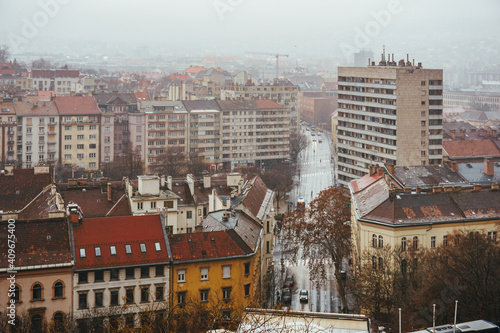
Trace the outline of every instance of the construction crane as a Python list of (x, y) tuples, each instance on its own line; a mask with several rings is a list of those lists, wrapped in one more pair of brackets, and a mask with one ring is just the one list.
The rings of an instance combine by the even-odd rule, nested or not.
[(274, 56), (276, 59), (276, 80), (280, 79), (279, 78), (279, 57), (289, 57), (289, 55), (285, 54), (272, 53), (258, 52), (246, 52), (246, 54), (253, 55), (261, 55)]

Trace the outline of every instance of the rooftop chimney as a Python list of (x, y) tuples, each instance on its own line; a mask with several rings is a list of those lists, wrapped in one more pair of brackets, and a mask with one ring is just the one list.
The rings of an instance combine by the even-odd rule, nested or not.
[(203, 179), (204, 188), (210, 188), (211, 186), (211, 177), (209, 176), (204, 176)]
[(376, 172), (376, 166), (374, 165), (370, 165), (369, 170), (369, 175), (371, 176), (375, 174)]
[(494, 163), (491, 159), (485, 158), (484, 161), (484, 171), (485, 175), (492, 176), (494, 175)]
[(453, 129), (449, 131), (449, 134), (452, 139), (455, 139), (456, 135), (456, 131), (457, 130)]
[(163, 174), (160, 179), (160, 184), (161, 188), (164, 188), (165, 184), (165, 177)]
[(108, 182), (107, 185), (107, 199), (110, 203), (112, 201), (111, 192), (111, 183)]
[(460, 131), (460, 135), (462, 139), (466, 139), (466, 135), (465, 137), (466, 132), (465, 128), (462, 128), (458, 131)]
[(167, 187), (171, 192), (172, 190), (172, 176), (167, 176)]

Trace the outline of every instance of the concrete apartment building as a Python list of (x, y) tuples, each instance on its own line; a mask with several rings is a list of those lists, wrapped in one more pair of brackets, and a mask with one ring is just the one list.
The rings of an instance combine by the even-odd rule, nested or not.
[(384, 164), (402, 166), (437, 165), (442, 163), (442, 144), (443, 132), (442, 119), (443, 85), (442, 81), (443, 73), (442, 69), (424, 69), (420, 63), (416, 66), (409, 61), (400, 60), (397, 64), (394, 59), (385, 60), (385, 53), (377, 66), (374, 61), (368, 67), (338, 67), (338, 85), (339, 89), (338, 106), (337, 150), (338, 158), (338, 183), (346, 187), (351, 180), (358, 178), (368, 173), (371, 164)]
[(261, 166), (265, 160), (276, 159), (285, 159), (289, 158), (290, 122), (290, 114), (286, 108), (273, 101), (269, 100), (247, 100), (219, 101), (219, 105), (222, 111), (222, 162), (225, 169), (241, 167), (256, 163)]
[(16, 161), (16, 156), (17, 148), (16, 144), (17, 130), (17, 119), (12, 99), (0, 98), (0, 165), (2, 168), (6, 165), (9, 164), (13, 165)]
[(299, 113), (298, 96), (299, 90), (298, 86), (294, 85), (288, 80), (277, 80), (273, 84), (257, 85), (252, 83), (243, 85), (231, 84), (221, 90), (221, 100), (246, 100), (269, 99), (285, 107), (289, 114), (289, 127), (292, 135), (297, 135), (299, 130)]
[(189, 157), (196, 157), (200, 160), (212, 164), (221, 162), (221, 110), (217, 101), (209, 101), (201, 100), (199, 101), (183, 101), (184, 105), (189, 113)]
[(55, 164), (60, 158), (60, 139), (59, 114), (56, 105), (53, 101), (40, 101), (38, 96), (29, 96), (24, 99), (13, 102), (17, 116), (18, 132), (17, 139), (17, 163), (24, 168), (30, 168), (41, 163)]
[(75, 168), (82, 168), (86, 170), (93, 171), (99, 170), (100, 163), (99, 152), (100, 121), (101, 113), (95, 100), (90, 96), (68, 96), (64, 97), (57, 97), (55, 100), (60, 117), (61, 123), (60, 128), (61, 152), (61, 156), (60, 160), (63, 165), (69, 165)]
[(33, 79), (33, 83), (32, 84), (33, 88), (42, 91), (55, 91), (58, 96), (70, 95), (72, 93), (77, 92), (77, 87), (80, 83), (80, 74), (79, 70), (70, 70), (62, 69), (48, 70), (34, 69), (29, 73), (29, 77)]

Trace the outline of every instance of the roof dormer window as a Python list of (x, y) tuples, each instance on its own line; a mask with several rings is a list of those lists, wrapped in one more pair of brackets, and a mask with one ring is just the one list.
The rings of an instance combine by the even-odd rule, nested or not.
[(145, 253), (146, 251), (146, 244), (144, 243), (140, 243), (140, 248), (142, 253)]
[(131, 249), (131, 245), (127, 244), (126, 243), (125, 248), (127, 254), (131, 254), (132, 253)]
[(155, 242), (155, 247), (156, 251), (161, 251), (161, 247), (160, 242)]
[(110, 246), (110, 251), (111, 255), (116, 255), (116, 247), (114, 246)]
[(100, 257), (101, 255), (101, 251), (100, 247), (95, 247), (95, 255), (96, 257)]
[(86, 253), (85, 248), (80, 248), (80, 258), (86, 258)]

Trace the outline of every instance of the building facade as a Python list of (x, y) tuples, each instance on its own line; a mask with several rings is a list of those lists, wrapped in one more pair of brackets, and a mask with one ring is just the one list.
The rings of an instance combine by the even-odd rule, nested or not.
[(371, 164), (386, 164), (403, 166), (420, 165), (437, 165), (442, 163), (442, 153), (443, 71), (438, 69), (423, 69), (420, 63), (416, 66), (408, 61), (401, 60), (397, 63), (384, 58), (376, 66), (374, 62), (369, 67), (338, 67), (338, 88), (339, 86), (337, 143), (338, 163), (338, 183), (346, 187), (350, 181), (368, 173)]
[(16, 144), (17, 136), (17, 119), (14, 106), (12, 99), (0, 98), (0, 166), (4, 167), (6, 165), (13, 165), (16, 163), (17, 153), (17, 148), (20, 143)]

